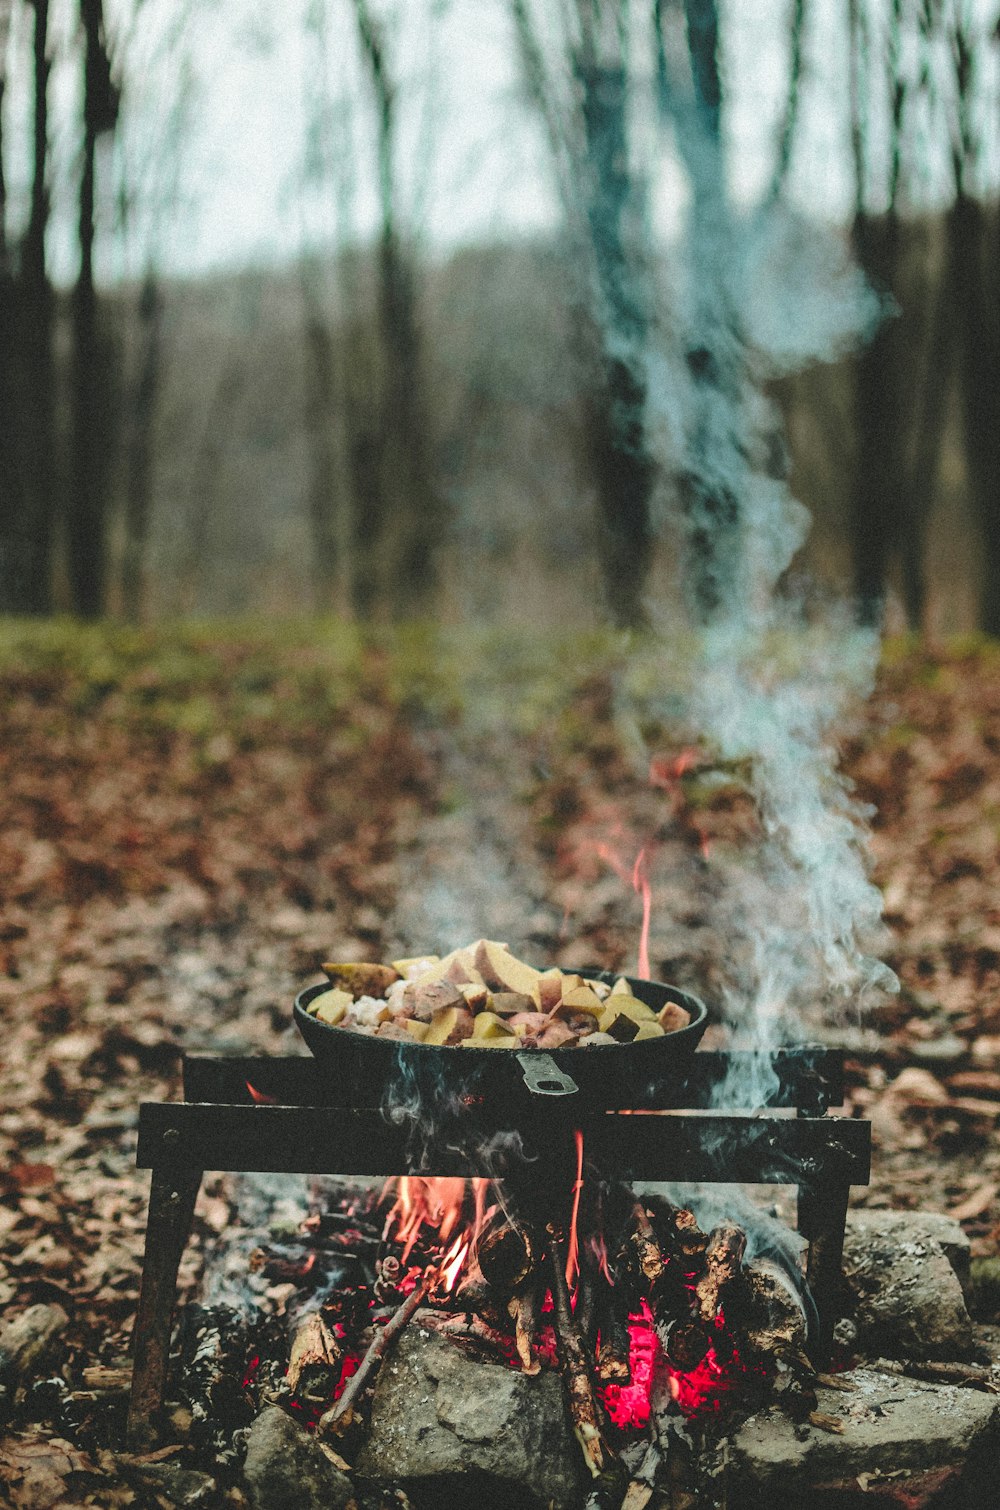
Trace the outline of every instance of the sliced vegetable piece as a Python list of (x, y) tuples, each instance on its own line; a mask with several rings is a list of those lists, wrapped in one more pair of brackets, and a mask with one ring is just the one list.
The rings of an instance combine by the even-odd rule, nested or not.
[(685, 1009), (675, 1002), (667, 1002), (657, 1016), (658, 1023), (667, 1033), (679, 1030), (689, 1025), (692, 1015)]
[(313, 999), (307, 1010), (320, 1021), (335, 1026), (342, 1021), (349, 1007), (353, 1006), (353, 998), (349, 992), (339, 988), (334, 988), (321, 993)]
[(479, 1012), (475, 1018), (472, 1036), (477, 1039), (490, 1038), (498, 1036), (510, 1036), (511, 1030), (504, 1019), (489, 1011)]

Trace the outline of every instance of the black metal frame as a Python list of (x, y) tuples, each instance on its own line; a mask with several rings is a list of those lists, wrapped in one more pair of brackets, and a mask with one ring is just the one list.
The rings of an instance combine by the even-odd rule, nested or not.
[[(136, 1323), (128, 1432), (132, 1446), (151, 1442), (164, 1393), (178, 1269), (190, 1229), (203, 1171), (308, 1173), (353, 1176), (401, 1174), (497, 1176), (495, 1144), (487, 1157), (481, 1152), (498, 1129), (494, 1111), (472, 1104), (441, 1128), (422, 1129), (416, 1142), (405, 1125), (389, 1120), (379, 1108), (339, 1105), (329, 1069), (305, 1058), (188, 1058), (184, 1064), (184, 1102), (140, 1106), (137, 1164), (152, 1171), (144, 1263)], [(786, 1184), (798, 1186), (798, 1228), (808, 1244), (806, 1277), (819, 1315), (812, 1349), (819, 1362), (829, 1355), (840, 1280), (849, 1187), (870, 1181), (870, 1123), (824, 1114), (843, 1100), (842, 1054), (807, 1045), (764, 1055), (699, 1050), (682, 1080), (665, 1085), (659, 1112), (600, 1112), (573, 1109), (574, 1097), (542, 1098), (530, 1116), (517, 1118), (521, 1152), (555, 1189), (566, 1189), (575, 1172), (574, 1131), (582, 1131), (588, 1164), (632, 1181)], [(731, 1087), (760, 1079), (732, 1074), (735, 1067), (766, 1069), (771, 1087), (764, 1110), (734, 1097)], [(712, 1110), (724, 1094), (726, 1113)]]

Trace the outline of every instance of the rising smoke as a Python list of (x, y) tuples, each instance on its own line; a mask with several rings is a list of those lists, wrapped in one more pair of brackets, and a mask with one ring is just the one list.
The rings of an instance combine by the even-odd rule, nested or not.
[[(690, 467), (701, 466), (701, 498), (724, 497), (735, 501), (735, 519), (714, 517), (735, 543), (717, 602), (703, 618), (689, 645), (685, 697), (686, 722), (722, 767), (738, 768), (757, 809), (758, 837), (748, 849), (709, 858), (717, 878), (713, 931), (726, 942), (721, 1007), (738, 1040), (763, 1049), (803, 1036), (802, 1012), (813, 1006), (861, 1009), (881, 991), (896, 989), (895, 977), (873, 954), (879, 935), (881, 898), (869, 879), (866, 851), (867, 813), (838, 769), (837, 737), (848, 714), (870, 690), (878, 658), (878, 636), (855, 627), (843, 605), (822, 612), (796, 601), (784, 577), (806, 535), (808, 516), (772, 463), (781, 426), (761, 390), (765, 379), (841, 355), (850, 343), (866, 339), (883, 315), (878, 302), (851, 264), (839, 238), (771, 211), (757, 222), (726, 222), (725, 235), (701, 240), (698, 296), (688, 302), (686, 345), (711, 352), (712, 383), (677, 380), (653, 393), (664, 411), (664, 433), (685, 437)], [(711, 456), (698, 455), (699, 414), (709, 408)], [(698, 324), (708, 306), (713, 313), (704, 327)], [(713, 516), (704, 507), (697, 528)], [(706, 280), (716, 296), (706, 300)]]

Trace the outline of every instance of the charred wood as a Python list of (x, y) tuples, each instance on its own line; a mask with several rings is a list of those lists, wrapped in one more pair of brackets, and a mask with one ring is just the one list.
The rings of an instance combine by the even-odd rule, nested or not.
[(402, 1297), (399, 1287), (403, 1274), (403, 1266), (399, 1259), (393, 1255), (386, 1255), (376, 1262), (376, 1277), (374, 1287), (375, 1300), (380, 1304), (398, 1304)]
[(707, 1354), (711, 1343), (711, 1338), (705, 1325), (699, 1321), (685, 1317), (679, 1317), (664, 1324), (658, 1323), (656, 1328), (657, 1334), (665, 1355), (672, 1366), (684, 1373), (693, 1371)]
[(675, 1252), (684, 1262), (686, 1267), (692, 1269), (700, 1265), (704, 1258), (709, 1242), (709, 1237), (700, 1227), (692, 1211), (685, 1208), (675, 1208), (672, 1214), (672, 1245)]
[(242, 1313), (227, 1305), (207, 1306), (192, 1304), (183, 1309), (179, 1334), (179, 1353), (174, 1366), (175, 1385), (170, 1393), (180, 1420), (184, 1421), (184, 1434), (194, 1443), (205, 1444), (221, 1454), (233, 1453), (233, 1429), (250, 1424), (261, 1388), (276, 1387), (283, 1371), (283, 1357), (286, 1347), (284, 1325), (272, 1322), (267, 1335), (252, 1334)]
[(539, 1373), (540, 1365), (534, 1351), (534, 1344), (538, 1329), (543, 1301), (544, 1286), (540, 1274), (532, 1276), (527, 1286), (509, 1300), (508, 1312), (514, 1324), (514, 1338), (516, 1351), (524, 1372), (533, 1375)]
[(411, 1293), (388, 1321), (376, 1334), (355, 1374), (349, 1379), (340, 1398), (333, 1407), (321, 1417), (317, 1428), (320, 1433), (331, 1432), (338, 1435), (347, 1429), (353, 1420), (355, 1404), (385, 1355), (394, 1338), (402, 1331), (427, 1296), (429, 1282), (425, 1279)]
[(630, 1350), (627, 1310), (623, 1311), (623, 1300), (619, 1290), (605, 1283), (599, 1294), (596, 1316), (599, 1335), (599, 1346), (597, 1356), (597, 1374), (602, 1384), (619, 1383), (628, 1383), (631, 1377)]
[[(995, 1394), (1000, 1393), (1000, 1386), (988, 1367), (969, 1363), (878, 1359), (878, 1370), (928, 1382), (945, 1383)], [(829, 1383), (824, 1375), (820, 1378), (824, 1384)]]
[(636, 1201), (633, 1207), (631, 1230), (629, 1234), (629, 1242), (634, 1255), (634, 1260), (649, 1287), (655, 1287), (663, 1274), (665, 1265), (663, 1252), (653, 1230), (649, 1215), (642, 1202)]
[(451, 1314), (427, 1309), (421, 1314), (419, 1325), (427, 1331), (465, 1343), (475, 1344), (485, 1356), (492, 1358), (498, 1353), (504, 1354), (509, 1346), (509, 1337), (477, 1313)]
[(741, 1279), (742, 1260), (746, 1245), (746, 1235), (741, 1229), (729, 1223), (715, 1227), (709, 1237), (704, 1258), (704, 1271), (694, 1285), (698, 1315), (705, 1322), (713, 1321), (721, 1307), (737, 1288)]
[(343, 1350), (335, 1335), (320, 1313), (314, 1312), (300, 1326), (292, 1342), (287, 1377), (288, 1387), (294, 1397), (315, 1403), (330, 1400), (339, 1379), (342, 1365)]
[(569, 1411), (588, 1471), (596, 1479), (611, 1466), (614, 1456), (607, 1440), (607, 1425), (602, 1406), (596, 1394), (590, 1374), (587, 1353), (573, 1318), (565, 1275), (565, 1251), (555, 1228), (551, 1224), (548, 1228), (549, 1241), (550, 1279), (553, 1299), (558, 1349)]
[(745, 1288), (741, 1298), (743, 1305), (727, 1306), (727, 1318), (739, 1326), (750, 1351), (765, 1359), (782, 1352), (802, 1353), (807, 1343), (807, 1328), (804, 1310), (790, 1279), (779, 1266), (768, 1260), (757, 1260), (743, 1268)]
[(540, 1243), (530, 1227), (507, 1213), (499, 1213), (492, 1223), (483, 1231), (478, 1242), (476, 1255), (480, 1269), (488, 1284), (506, 1296), (512, 1295), (526, 1283), (540, 1260)]

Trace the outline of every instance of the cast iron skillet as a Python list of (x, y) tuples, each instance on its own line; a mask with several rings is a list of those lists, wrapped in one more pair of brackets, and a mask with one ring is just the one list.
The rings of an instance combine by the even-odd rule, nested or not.
[[(573, 1111), (655, 1107), (665, 1088), (683, 1083), (687, 1065), (707, 1026), (707, 1009), (699, 999), (664, 983), (626, 977), (635, 996), (657, 1011), (670, 999), (692, 1014), (688, 1027), (639, 1043), (566, 1048), (549, 1051), (449, 1048), (377, 1038), (320, 1022), (305, 1010), (311, 1000), (329, 988), (327, 981), (301, 991), (294, 1004), (294, 1020), (315, 1058), (328, 1067), (339, 1104), (454, 1107), (470, 1101), (501, 1104), (507, 1112), (541, 1104), (539, 1098), (572, 1097)], [(585, 967), (565, 971), (612, 984), (618, 975)]]

